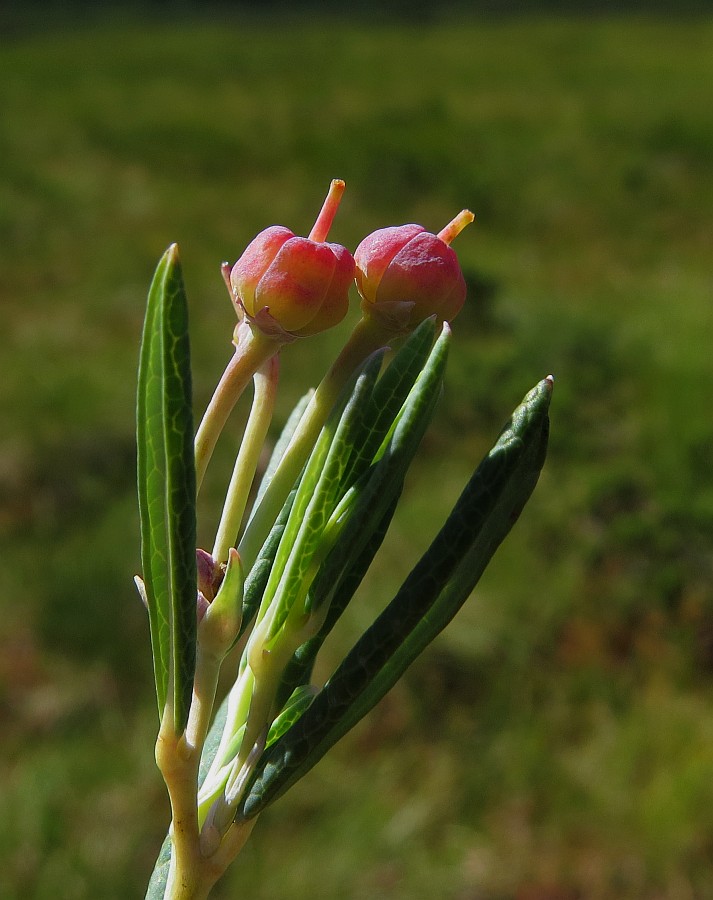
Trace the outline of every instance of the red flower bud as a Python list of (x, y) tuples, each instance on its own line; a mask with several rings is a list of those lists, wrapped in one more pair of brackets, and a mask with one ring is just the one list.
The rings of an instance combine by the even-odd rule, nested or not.
[(289, 229), (281, 226), (269, 227), (255, 237), (232, 268), (230, 280), (235, 299), (248, 316), (254, 318), (265, 308), (282, 330), (299, 335), (313, 334), (335, 325), (344, 318), (348, 309), (348, 292), (354, 272), (354, 259), (344, 246), (324, 242), (337, 209), (345, 182), (333, 181), (323, 207), (308, 238), (295, 236)]
[(451, 320), (460, 310), (465, 300), (466, 286), (456, 254), (449, 246), (451, 240), (475, 217), (465, 209), (437, 235), (427, 232), (422, 226), (411, 224), (380, 229), (368, 236), (359, 244), (354, 255), (356, 266), (356, 283), (360, 294), (367, 303), (407, 302), (411, 304), (408, 323), (411, 328), (434, 313), (442, 320)]

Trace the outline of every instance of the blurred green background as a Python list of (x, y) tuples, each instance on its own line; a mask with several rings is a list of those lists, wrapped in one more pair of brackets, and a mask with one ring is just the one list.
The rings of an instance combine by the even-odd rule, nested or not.
[[(479, 217), (455, 244), (471, 285), (467, 308), (457, 320), (446, 392), (387, 543), (325, 657), (326, 673), (401, 581), (521, 395), (551, 370), (556, 375), (551, 453), (537, 492), (469, 604), (377, 709), (260, 822), (249, 845), (215, 897), (453, 900), (689, 900), (713, 896), (713, 419), (711, 415), (713, 312), (713, 17), (439, 15), (422, 3), (415, 23), (393, 17), (221, 11), (199, 15), (187, 4), (163, 4), (163, 13), (76, 7), (70, 20), (58, 4), (0, 18), (0, 415), (0, 810), (0, 898), (120, 898), (141, 896), (169, 818), (164, 790), (152, 760), (156, 723), (146, 619), (131, 582), (138, 565), (133, 409), (137, 352), (146, 291), (155, 263), (169, 242), (180, 242), (191, 308), (196, 410), (201, 412), (229, 355), (233, 315), (218, 271), (264, 226), (278, 222), (306, 234), (332, 177), (345, 178), (348, 190), (331, 237), (353, 248), (373, 228), (415, 220), (436, 232), (464, 205)], [(316, 382), (348, 328), (287, 349), (279, 421), (308, 384)], [(218, 451), (200, 508), (203, 542), (209, 546), (240, 426), (237, 419)]]

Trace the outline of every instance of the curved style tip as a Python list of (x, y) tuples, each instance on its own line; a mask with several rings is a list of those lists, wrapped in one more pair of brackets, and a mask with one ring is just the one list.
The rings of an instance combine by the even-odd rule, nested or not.
[(438, 238), (448, 245), (455, 239), (465, 227), (474, 221), (475, 216), (469, 209), (463, 209), (456, 217), (437, 234)]
[(309, 235), (309, 240), (317, 242), (325, 242), (337, 211), (343, 194), (345, 189), (345, 182), (341, 179), (333, 179), (330, 184), (327, 196)]

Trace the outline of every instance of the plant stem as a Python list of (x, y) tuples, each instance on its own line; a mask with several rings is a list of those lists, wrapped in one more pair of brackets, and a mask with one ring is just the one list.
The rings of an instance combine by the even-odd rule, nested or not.
[(195, 754), (199, 763), (203, 747), (209, 726), (214, 704), (220, 670), (223, 658), (203, 651), (199, 641), (196, 652), (196, 668), (192, 701), (185, 736), (186, 745), (190, 752)]
[(206, 861), (201, 852), (197, 797), (199, 765), (214, 703), (220, 669), (223, 657), (203, 650), (199, 641), (197, 647), (196, 666), (192, 701), (186, 731), (178, 737), (173, 726), (172, 710), (167, 706), (161, 724), (156, 744), (156, 760), (167, 787), (172, 811), (171, 834), (171, 860), (165, 900), (198, 900), (207, 896), (209, 889), (222, 872), (204, 888)]
[(197, 896), (195, 890), (199, 873), (199, 837), (197, 808), (195, 800), (199, 753), (188, 745), (184, 735), (176, 735), (170, 710), (167, 705), (162, 721), (156, 744), (156, 761), (168, 789), (172, 812), (171, 835), (172, 848), (169, 880), (166, 891), (166, 897), (175, 900)]
[(200, 886), (201, 892), (193, 895), (190, 900), (203, 900), (208, 897), (210, 890), (221, 877), (245, 845), (257, 821), (257, 816), (247, 821), (231, 825), (213, 856), (203, 857), (203, 878)]
[(202, 654), (199, 646), (193, 702), (187, 730), (180, 737), (175, 734), (170, 710), (163, 718), (156, 745), (156, 760), (167, 787), (172, 810), (171, 837), (171, 860), (164, 900), (204, 900), (243, 846), (256, 820), (230, 827), (214, 853), (208, 856), (203, 855), (201, 849), (197, 799), (197, 783), (200, 758), (210, 720), (221, 660), (214, 655)]
[(210, 856), (198, 855), (190, 868), (174, 865), (175, 844), (172, 852), (171, 866), (163, 900), (206, 900), (212, 888), (222, 876), (245, 845), (257, 821), (257, 816), (247, 821), (231, 825), (215, 853)]
[(214, 545), (212, 556), (218, 562), (224, 562), (227, 558), (228, 552), (236, 540), (261, 452), (273, 414), (279, 375), (279, 358), (275, 354), (263, 364), (254, 377), (254, 398), (249, 418), (236, 460)]
[(234, 339), (235, 351), (223, 374), (204, 414), (195, 438), (196, 481), (197, 490), (201, 484), (216, 443), (230, 413), (257, 370), (280, 349), (281, 342), (262, 333), (243, 320), (236, 326)]

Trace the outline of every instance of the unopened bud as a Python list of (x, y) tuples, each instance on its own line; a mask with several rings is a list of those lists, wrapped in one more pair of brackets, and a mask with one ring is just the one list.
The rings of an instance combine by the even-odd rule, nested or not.
[(422, 226), (415, 224), (389, 227), (375, 231), (360, 243), (355, 253), (357, 289), (367, 304), (397, 303), (410, 303), (408, 326), (413, 327), (435, 313), (440, 320), (452, 320), (462, 308), (466, 294), (466, 286), (456, 254), (449, 245), (453, 239), (474, 217), (468, 210), (464, 210), (437, 235), (427, 232)]
[(198, 644), (203, 652), (221, 658), (228, 652), (238, 636), (242, 618), (242, 608), (244, 579), (239, 553), (232, 547), (229, 552), (228, 561), (220, 588), (212, 601), (208, 606), (198, 626)]
[(344, 188), (344, 182), (335, 179), (309, 237), (299, 237), (284, 226), (271, 226), (256, 236), (232, 268), (230, 282), (236, 303), (253, 320), (264, 310), (284, 331), (301, 336), (317, 333), (339, 323), (347, 313), (349, 287), (354, 274), (354, 259), (342, 245), (325, 242)]

